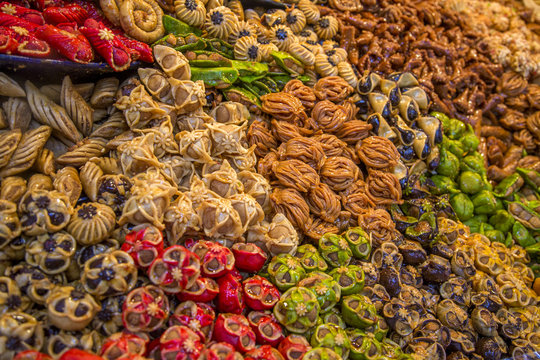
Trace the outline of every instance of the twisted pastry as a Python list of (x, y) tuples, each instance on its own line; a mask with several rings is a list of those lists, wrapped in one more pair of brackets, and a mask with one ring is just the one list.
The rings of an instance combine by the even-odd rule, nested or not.
[(288, 188), (275, 188), (270, 197), (271, 202), (276, 213), (284, 214), (294, 227), (302, 229), (308, 223), (309, 217), (309, 207), (301, 194), (294, 189)]
[(358, 225), (362, 227), (370, 236), (373, 248), (379, 248), (383, 242), (392, 242), (396, 233), (395, 225), (391, 218), (389, 213), (383, 209), (367, 209), (358, 216)]
[(326, 157), (321, 144), (316, 140), (312, 138), (302, 137), (295, 137), (280, 145), (278, 149), (278, 155), (280, 159), (297, 159), (307, 164), (317, 170), (325, 163)]
[(335, 132), (342, 127), (347, 119), (347, 113), (344, 107), (335, 104), (328, 100), (324, 100), (318, 102), (314, 107), (312, 111), (313, 125), (315, 129), (320, 129), (326, 132)]
[(344, 209), (348, 211), (356, 217), (364, 213), (365, 210), (375, 208), (375, 203), (371, 200), (367, 194), (367, 184), (362, 180), (358, 180), (350, 186), (344, 191), (340, 193), (342, 203)]
[(314, 107), (316, 99), (313, 89), (303, 84), (301, 80), (293, 79), (288, 82), (283, 89), (283, 91), (292, 95), (300, 100), (305, 109), (311, 109)]
[(283, 121), (272, 120), (271, 125), (272, 123), (272, 132), (275, 138), (282, 142), (286, 142), (293, 138), (300, 137), (306, 135), (310, 135), (310, 131), (306, 130), (295, 125), (287, 122)]
[(314, 92), (317, 97), (321, 100), (327, 100), (338, 103), (342, 101), (351, 94), (355, 90), (344, 79), (338, 76), (327, 76), (329, 77), (324, 77), (318, 80), (314, 88)]
[(340, 229), (333, 223), (327, 222), (322, 219), (318, 218), (314, 219), (310, 218), (308, 223), (304, 227), (303, 232), (309, 237), (317, 241), (325, 234), (330, 233), (334, 234), (339, 233)]
[(535, 113), (528, 116), (526, 122), (527, 129), (533, 134), (538, 141), (540, 141), (540, 111), (535, 112)]
[(276, 140), (269, 127), (267, 122), (259, 120), (255, 120), (251, 125), (248, 131), (247, 136), (248, 144), (251, 146), (255, 145), (256, 147), (255, 152), (258, 157), (264, 157), (271, 149), (275, 149), (278, 145)]
[(324, 183), (320, 183), (319, 185), (311, 189), (307, 198), (307, 203), (312, 213), (315, 214), (325, 221), (332, 223), (337, 219), (341, 211), (340, 197), (334, 193), (330, 187)]
[(374, 170), (370, 170), (367, 180), (367, 193), (371, 200), (378, 205), (391, 204), (398, 204), (402, 202), (401, 199), (402, 194), (401, 185), (398, 179), (394, 174), (386, 172)]
[(307, 192), (312, 188), (318, 185), (320, 181), (319, 175), (317, 173), (314, 169), (300, 160), (292, 159), (290, 160), (285, 160), (277, 162), (272, 165), (272, 170), (275, 176), (281, 185), (292, 188), (300, 192)]
[(165, 31), (162, 20), (164, 14), (162, 9), (155, 0), (126, 0), (121, 3), (119, 8), (120, 20), (121, 25), (125, 32), (132, 37), (140, 41), (148, 43), (152, 43), (156, 41), (164, 35)]
[(367, 138), (371, 129), (372, 129), (372, 125), (360, 120), (351, 120), (344, 123), (339, 130), (335, 134), (340, 140), (344, 141), (349, 144), (354, 145), (360, 140)]
[(359, 179), (360, 170), (354, 162), (348, 158), (344, 157), (336, 156), (327, 159), (320, 170), (321, 181), (329, 186), (333, 190), (338, 192), (346, 189), (353, 183)]
[(400, 157), (400, 155), (393, 143), (389, 140), (383, 137), (373, 136), (362, 141), (357, 150), (358, 155), (362, 161), (368, 168), (383, 169), (391, 169), (396, 165)]
[(323, 150), (326, 157), (341, 156), (345, 156), (344, 153), (346, 153), (347, 143), (340, 140), (334, 135), (322, 133), (324, 134), (314, 135), (311, 139), (316, 140), (321, 146)]
[(238, 20), (237, 16), (228, 8), (224, 6), (219, 6), (209, 11), (206, 16), (205, 27), (207, 31), (210, 36), (219, 38), (226, 41), (233, 30)]
[(281, 92), (279, 93), (271, 93), (261, 97), (263, 111), (272, 116), (278, 120), (282, 120), (291, 123), (295, 123), (299, 120), (303, 121), (307, 118), (300, 100), (288, 93)]
[(206, 15), (206, 9), (203, 3), (199, 0), (174, 0), (174, 10), (177, 18), (185, 22), (190, 25), (197, 27), (201, 27), (205, 21)]

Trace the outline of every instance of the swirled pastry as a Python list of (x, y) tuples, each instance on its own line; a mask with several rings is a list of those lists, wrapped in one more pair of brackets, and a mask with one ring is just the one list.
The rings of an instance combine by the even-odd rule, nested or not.
[(295, 8), (293, 8), (293, 9), (287, 12), (285, 19), (285, 25), (289, 26), (291, 30), (295, 33), (299, 33), (305, 26), (307, 21), (303, 11), (299, 9)]
[(293, 43), (298, 41), (296, 37), (290, 28), (284, 25), (278, 25), (271, 28), (271, 36), (270, 41), (276, 45), (280, 51), (288, 51), (289, 46)]
[(307, 117), (304, 111), (303, 106), (299, 99), (288, 93), (282, 93), (271, 93), (261, 97), (263, 111), (268, 114), (279, 120), (286, 121), (293, 124), (299, 120), (303, 121)]
[(344, 154), (348, 145), (344, 142), (338, 139), (335, 135), (330, 134), (326, 134), (322, 133), (324, 134), (319, 134), (312, 137), (311, 139), (316, 141), (322, 149), (324, 154), (328, 157), (337, 156), (344, 156)]
[(297, 159), (307, 164), (316, 170), (319, 170), (323, 165), (326, 160), (326, 157), (323, 149), (320, 143), (313, 138), (301, 137), (295, 137), (280, 145), (278, 149), (278, 155), (280, 160), (284, 160)]
[(290, 44), (288, 48), (288, 52), (294, 57), (305, 65), (309, 66), (314, 65), (315, 61), (315, 56), (311, 50), (307, 47), (301, 43), (295, 42)]
[(110, 235), (115, 226), (116, 215), (113, 210), (109, 206), (99, 203), (93, 202), (95, 203), (85, 203), (75, 208), (74, 213), (67, 227), (67, 231), (75, 238), (80, 245), (85, 246), (99, 243)]
[(335, 134), (340, 140), (344, 141), (349, 144), (354, 145), (360, 140), (367, 138), (369, 136), (369, 132), (373, 126), (361, 120), (349, 120), (344, 123), (341, 127)]
[(8, 200), (18, 204), (19, 199), (26, 193), (27, 187), (27, 181), (21, 177), (17, 177), (13, 176), (14, 177), (9, 177), (3, 178), (0, 187), (0, 199)]
[(37, 128), (26, 132), (22, 136), (15, 150), (12, 154), (9, 163), (4, 168), (0, 170), (0, 178), (3, 178), (17, 174), (25, 171), (32, 167), (41, 150), (49, 138), (51, 133), (51, 128), (48, 126), (41, 126)]
[(20, 141), (22, 136), (21, 130), (19, 129), (4, 131), (0, 132), (0, 168), (5, 166), (8, 164)]
[(36, 160), (34, 164), (34, 168), (39, 172), (50, 176), (54, 175), (55, 171), (55, 164), (54, 153), (48, 149), (44, 148), (39, 152), (39, 155)]
[(362, 180), (358, 180), (342, 192), (340, 194), (343, 207), (346, 210), (356, 217), (363, 213), (367, 209), (375, 208), (375, 204), (367, 194), (367, 187), (366, 183)]
[(354, 90), (344, 79), (338, 76), (328, 76), (322, 78), (318, 80), (314, 88), (314, 92), (319, 100), (327, 100), (338, 103), (342, 101), (351, 94)]
[(331, 76), (336, 76), (339, 74), (337, 66), (339, 62), (335, 61), (332, 57), (327, 55), (324, 53), (320, 53), (315, 56), (315, 69), (320, 75), (324, 77)]
[(260, 49), (260, 46), (255, 36), (245, 36), (238, 39), (234, 45), (234, 49), (235, 59), (248, 61), (259, 62), (261, 61), (263, 55)]
[(178, 19), (183, 21), (186, 23), (195, 27), (201, 27), (205, 21), (206, 15), (206, 8), (203, 3), (199, 0), (174, 0), (174, 11)]
[(276, 140), (270, 129), (270, 128), (267, 122), (259, 120), (255, 120), (250, 126), (247, 134), (247, 139), (250, 146), (256, 145), (255, 153), (259, 157), (264, 157), (271, 149), (275, 149), (278, 145)]
[(21, 226), (17, 212), (17, 208), (16, 204), (12, 201), (0, 199), (0, 249), (4, 248), (10, 242), (21, 234)]
[(367, 209), (358, 216), (358, 225), (362, 227), (370, 236), (371, 241), (374, 248), (380, 247), (382, 243), (387, 242), (392, 242), (392, 241), (396, 235), (395, 225), (391, 218), (390, 214), (385, 209)]
[(356, 87), (358, 83), (358, 79), (357, 75), (355, 71), (349, 62), (345, 61), (341, 61), (343, 62), (338, 63), (337, 67), (339, 76), (343, 78), (351, 87), (356, 88)]
[(339, 24), (337, 19), (331, 15), (327, 15), (320, 18), (314, 25), (314, 30), (317, 34), (320, 39), (324, 40), (328, 39), (332, 39), (337, 33), (339, 29)]
[(41, 174), (33, 174), (28, 181), (27, 186), (27, 191), (38, 190), (46, 190), (48, 191), (53, 189), (53, 183), (51, 177)]
[(162, 20), (164, 14), (162, 9), (155, 0), (125, 0), (120, 3), (119, 9), (120, 23), (125, 32), (132, 37), (140, 41), (148, 43), (152, 43), (156, 41), (164, 35), (165, 31)]
[(397, 163), (400, 158), (400, 155), (393, 143), (389, 140), (383, 137), (373, 136), (362, 141), (357, 149), (358, 154), (363, 163), (369, 168), (380, 169), (392, 169)]
[(93, 122), (93, 111), (94, 111), (81, 95), (77, 92), (73, 85), (69, 76), (65, 76), (62, 85), (60, 98), (62, 107), (65, 107), (67, 113), (73, 121), (78, 129), (84, 136), (88, 136), (92, 130)]
[(283, 121), (272, 120), (271, 125), (272, 123), (272, 132), (275, 138), (282, 142), (286, 142), (296, 137), (305, 136), (311, 135), (312, 131), (305, 131), (305, 129), (299, 127), (293, 124)]
[(226, 41), (233, 30), (238, 20), (237, 16), (232, 12), (232, 10), (224, 6), (219, 6), (208, 11), (205, 22), (205, 28), (210, 36), (219, 38)]
[(228, 39), (231, 44), (235, 45), (236, 41), (241, 38), (246, 37), (257, 37), (257, 33), (255, 28), (251, 23), (242, 20), (242, 21), (237, 22), (234, 27), (230, 34)]
[(300, 0), (297, 5), (298, 9), (299, 9), (304, 13), (307, 23), (312, 24), (316, 24), (320, 18), (320, 12), (316, 5), (309, 0)]

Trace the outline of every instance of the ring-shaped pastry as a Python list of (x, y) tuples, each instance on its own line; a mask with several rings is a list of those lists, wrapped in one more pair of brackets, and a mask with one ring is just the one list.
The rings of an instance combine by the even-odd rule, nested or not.
[(199, 0), (174, 0), (174, 11), (178, 19), (183, 21), (190, 25), (197, 27), (201, 27), (205, 21), (206, 15), (206, 9), (203, 3)]
[(126, 0), (121, 3), (119, 8), (120, 22), (125, 32), (132, 37), (140, 41), (148, 43), (153, 43), (164, 35), (165, 31), (162, 20), (164, 14), (162, 9), (155, 0)]
[(211, 37), (215, 37), (219, 38), (226, 41), (233, 30), (238, 20), (237, 16), (228, 8), (224, 6), (219, 6), (207, 12), (205, 23), (205, 27), (208, 33)]
[(235, 42), (234, 49), (235, 59), (240, 60), (250, 61), (257, 62), (261, 61), (262, 57), (262, 53), (260, 49), (260, 46), (255, 36), (249, 36), (247, 37), (243, 37), (239, 39)]

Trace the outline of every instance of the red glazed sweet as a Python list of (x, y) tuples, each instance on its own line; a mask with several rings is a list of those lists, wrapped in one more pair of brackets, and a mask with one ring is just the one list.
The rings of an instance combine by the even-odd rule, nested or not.
[(0, 53), (5, 54), (11, 55), (16, 53), (19, 42), (15, 39), (15, 35), (14, 31), (7, 27), (0, 26)]
[(136, 335), (128, 333), (119, 332), (108, 337), (104, 342), (101, 348), (101, 356), (108, 360), (116, 360), (125, 355), (144, 355), (146, 351), (146, 343), (147, 341)]
[(232, 251), (234, 255), (236, 262), (236, 268), (243, 271), (256, 273), (261, 270), (267, 260), (267, 256), (261, 248), (254, 244), (250, 243), (235, 243), (232, 247)]
[(43, 15), (38, 11), (14, 4), (10, 2), (2, 1), (4, 2), (0, 2), (0, 12), (2, 12), (25, 20), (38, 25), (42, 25), (45, 23)]
[(235, 260), (234, 256), (230, 249), (215, 242), (204, 240), (200, 240), (194, 244), (190, 249), (192, 251), (201, 259), (201, 273), (205, 276), (215, 278), (223, 276), (234, 268)]
[(177, 294), (177, 298), (181, 301), (185, 301), (190, 300), (197, 302), (204, 302), (204, 303), (212, 301), (219, 293), (219, 286), (216, 281), (210, 278), (204, 277), (199, 277), (193, 285), (189, 288), (185, 289), (181, 292)]
[(90, 18), (86, 20), (80, 30), (90, 42), (98, 54), (116, 71), (122, 71), (128, 69), (131, 63), (131, 57), (130, 52), (111, 30), (102, 23)]
[(82, 350), (76, 349), (71, 349), (67, 351), (58, 359), (61, 360), (104, 360), (103, 358), (99, 356)]
[(200, 355), (199, 360), (244, 360), (241, 354), (235, 351), (235, 348), (231, 345), (225, 342), (214, 342), (205, 347), (205, 348)]
[(52, 360), (52, 358), (48, 355), (35, 350), (28, 350), (20, 353), (15, 356), (13, 360)]
[(253, 310), (271, 310), (281, 297), (279, 291), (270, 281), (260, 276), (256, 275), (243, 281), (244, 296), (247, 306)]
[(63, 56), (72, 61), (84, 64), (88, 63), (93, 60), (94, 54), (91, 46), (88, 40), (76, 29), (74, 23), (73, 26), (64, 25), (62, 28), (51, 25), (45, 25), (38, 28), (35, 32), (36, 36), (49, 44), (59, 53)]
[(162, 253), (164, 248), (163, 237), (161, 231), (154, 226), (149, 224), (142, 224), (134, 227), (132, 231), (125, 236), (125, 241), (122, 245), (121, 249), (129, 254), (133, 259), (137, 267), (142, 268), (148, 268), (156, 258)]
[(199, 336), (186, 326), (179, 325), (170, 327), (160, 336), (160, 345), (161, 359), (166, 360), (166, 359), (185, 360), (197, 360), (203, 348), (203, 344)]
[(230, 273), (218, 279), (219, 291), (217, 299), (217, 309), (221, 312), (228, 313), (241, 314), (245, 307), (244, 296), (242, 286), (239, 280), (233, 275)]
[(40, 25), (18, 17), (2, 12), (0, 12), (0, 26), (10, 27), (13, 26), (21, 27), (31, 32), (32, 31), (39, 27)]
[(181, 245), (174, 245), (165, 249), (161, 256), (156, 259), (148, 269), (148, 277), (153, 283), (159, 286), (165, 291), (169, 293), (178, 293), (194, 285), (200, 274), (200, 262), (198, 256)]
[(117, 38), (130, 50), (131, 56), (133, 61), (139, 60), (150, 63), (154, 63), (154, 59), (152, 49), (150, 46), (143, 42), (128, 38), (122, 35), (117, 34)]
[(202, 303), (196, 303), (192, 301), (186, 301), (179, 304), (176, 308), (173, 315), (172, 314), (169, 320), (169, 326), (180, 325), (187, 326), (199, 336), (204, 342), (211, 337), (212, 330), (215, 317), (215, 312), (209, 305)]
[(287, 360), (300, 360), (306, 352), (312, 349), (310, 345), (304, 336), (293, 334), (286, 336), (279, 344), (278, 349), (283, 356)]
[(284, 360), (284, 358), (280, 352), (276, 349), (268, 345), (264, 345), (256, 349), (252, 350), (245, 354), (244, 360)]
[(71, 4), (61, 7), (52, 6), (47, 8), (43, 11), (43, 16), (47, 22), (47, 23), (55, 25), (62, 23), (76, 22), (80, 27), (84, 24), (85, 20), (89, 18), (89, 14), (84, 8), (77, 4)]
[(256, 340), (255, 334), (251, 328), (247, 319), (243, 315), (229, 314), (219, 314), (216, 320), (215, 327), (214, 325), (213, 339), (217, 341), (223, 341), (235, 347), (235, 349), (241, 352), (246, 352), (255, 348)]
[(150, 332), (158, 329), (165, 323), (168, 317), (169, 309), (169, 303), (167, 298), (163, 291), (158, 287), (149, 284), (148, 286), (140, 287), (133, 290), (128, 294), (123, 305), (122, 318), (123, 323), (127, 330), (134, 332)]
[(41, 40), (31, 32), (35, 30), (29, 30), (23, 27), (19, 26), (8, 26), (13, 32), (14, 39), (19, 43), (16, 50), (16, 54), (26, 56), (39, 58), (43, 58), (48, 57), (51, 53), (51, 49), (49, 45), (46, 41)]
[(281, 327), (278, 322), (273, 315), (269, 312), (252, 311), (248, 314), (247, 318), (250, 325), (256, 335), (257, 343), (262, 344), (267, 344), (272, 346), (276, 346), (284, 339), (283, 331)]

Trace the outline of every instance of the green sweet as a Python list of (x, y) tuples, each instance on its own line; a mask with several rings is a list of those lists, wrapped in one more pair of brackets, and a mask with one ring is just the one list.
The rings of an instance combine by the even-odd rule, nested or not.
[(341, 309), (343, 318), (347, 325), (360, 328), (366, 328), (375, 324), (378, 320), (377, 311), (374, 304), (372, 304), (369, 298), (361, 295), (348, 295), (343, 298)]
[(455, 155), (458, 159), (462, 159), (466, 154), (466, 152), (462, 144), (459, 140), (452, 140), (445, 136), (443, 136), (443, 140), (441, 143), (441, 148), (446, 150)]
[(371, 360), (380, 359), (383, 353), (382, 344), (370, 334), (360, 329), (348, 328), (346, 331), (351, 343), (351, 349), (350, 353), (349, 358), (353, 360)]
[(540, 173), (534, 170), (521, 168), (518, 167), (516, 170), (523, 178), (526, 183), (534, 190), (537, 192), (540, 192)]
[(322, 236), (319, 240), (319, 250), (322, 256), (327, 262), (330, 266), (337, 267), (347, 265), (349, 264), (351, 260), (353, 255), (352, 251), (347, 242), (342, 236), (335, 234), (327, 233)]
[(462, 136), (460, 137), (460, 141), (463, 146), (464, 150), (468, 153), (474, 151), (476, 151), (478, 147), (480, 142), (479, 138), (475, 135), (474, 130), (470, 124), (466, 124), (466, 130)]
[(515, 241), (521, 246), (526, 248), (527, 247), (532, 245), (536, 243), (535, 239), (526, 227), (518, 221), (516, 221), (513, 226), (512, 229), (512, 235)]
[(200, 29), (193, 27), (173, 17), (168, 15), (163, 15), (162, 22), (166, 32), (171, 33), (175, 35), (185, 35), (194, 34), (199, 36), (203, 33)]
[(249, 110), (252, 106), (259, 108), (261, 107), (261, 103), (257, 95), (247, 89), (239, 87), (234, 86), (223, 90), (223, 94), (228, 101), (232, 101), (239, 102), (247, 106)]
[(492, 230), (488, 230), (484, 232), (484, 235), (490, 239), (490, 241), (495, 242), (505, 243), (506, 239), (506, 238), (503, 232), (499, 230), (494, 229)]
[(290, 74), (294, 75), (303, 74), (304, 71), (302, 63), (288, 53), (279, 51), (274, 51), (270, 54), (280, 68)]
[(487, 190), (483, 190), (479, 192), (471, 199), (474, 207), (474, 214), (484, 214), (488, 215), (492, 214), (496, 211), (497, 207), (497, 203), (493, 193)]
[(268, 271), (271, 280), (282, 292), (294, 286), (305, 277), (306, 273), (300, 262), (293, 256), (289, 254), (280, 254), (273, 257), (268, 267)]
[(494, 189), (493, 192), (495, 196), (505, 198), (511, 196), (515, 192), (520, 189), (524, 182), (523, 178), (517, 173), (515, 173), (503, 179)]
[(203, 68), (191, 67), (191, 81), (203, 80), (206, 86), (215, 87), (221, 89), (229, 87), (237, 80), (239, 75), (238, 71), (233, 68), (225, 67), (207, 68)]
[(349, 229), (342, 234), (342, 236), (347, 242), (353, 254), (357, 258), (362, 259), (366, 259), (369, 257), (371, 250), (371, 246), (368, 234), (360, 227), (355, 227)]
[(389, 330), (389, 326), (383, 316), (378, 316), (378, 318), (377, 322), (373, 325), (366, 328), (365, 327), (365, 332), (371, 334), (379, 341), (383, 341), (385, 338)]
[(347, 295), (356, 294), (363, 290), (365, 279), (365, 275), (362, 268), (356, 265), (350, 265), (333, 269), (330, 274), (333, 278), (338, 284), (341, 288), (341, 295)]
[(343, 358), (332, 350), (328, 348), (322, 347), (318, 347), (311, 350), (310, 350), (303, 355), (302, 360), (343, 360)]
[(316, 271), (320, 271), (324, 272), (328, 269), (328, 265), (314, 246), (310, 244), (305, 244), (298, 247), (295, 256), (300, 262), (306, 271), (307, 272)]
[(262, 78), (268, 74), (269, 69), (267, 64), (263, 63), (251, 62), (247, 61), (231, 60), (233, 69), (234, 68), (239, 72), (240, 80), (244, 82), (249, 83)]
[(283, 294), (273, 310), (274, 315), (279, 322), (290, 332), (303, 334), (307, 332), (316, 325), (319, 320), (319, 315), (320, 307), (315, 294), (309, 289), (301, 287), (292, 287)]
[(513, 216), (505, 210), (497, 210), (494, 215), (489, 218), (489, 223), (496, 229), (501, 231), (505, 233), (511, 231), (512, 228), (515, 222), (515, 220)]
[(479, 174), (469, 171), (463, 171), (459, 176), (458, 181), (461, 191), (468, 194), (475, 194), (482, 190), (484, 183), (482, 178)]
[(321, 315), (321, 323), (326, 324), (333, 324), (340, 327), (340, 328), (344, 329), (348, 328), (342, 317), (340, 311), (337, 307), (333, 307), (331, 310)]
[(431, 192), (435, 195), (440, 195), (450, 193), (456, 193), (460, 191), (456, 183), (450, 178), (446, 176), (436, 174), (430, 178), (434, 185), (434, 186), (430, 188)]
[(471, 171), (479, 174), (483, 177), (485, 176), (486, 172), (484, 160), (481, 154), (477, 152), (473, 152), (473, 153), (468, 155), (464, 157), (460, 163), (460, 169), (463, 171)]
[(474, 204), (466, 194), (462, 193), (454, 194), (450, 199), (450, 203), (454, 211), (458, 217), (462, 221), (466, 221), (473, 217), (474, 211)]
[(315, 348), (318, 347), (329, 348), (342, 357), (346, 359), (349, 355), (351, 343), (344, 330), (338, 326), (331, 324), (322, 324), (317, 327), (311, 338), (310, 344)]
[(307, 288), (314, 292), (320, 305), (320, 312), (323, 313), (330, 311), (339, 301), (341, 297), (341, 288), (335, 280), (329, 275), (325, 273), (316, 271), (308, 274), (307, 277), (302, 280), (298, 283), (298, 286)]
[(440, 152), (440, 160), (439, 164), (437, 168), (437, 172), (439, 175), (443, 175), (448, 177), (452, 179), (456, 178), (459, 172), (459, 160), (454, 154), (447, 150), (441, 147)]

